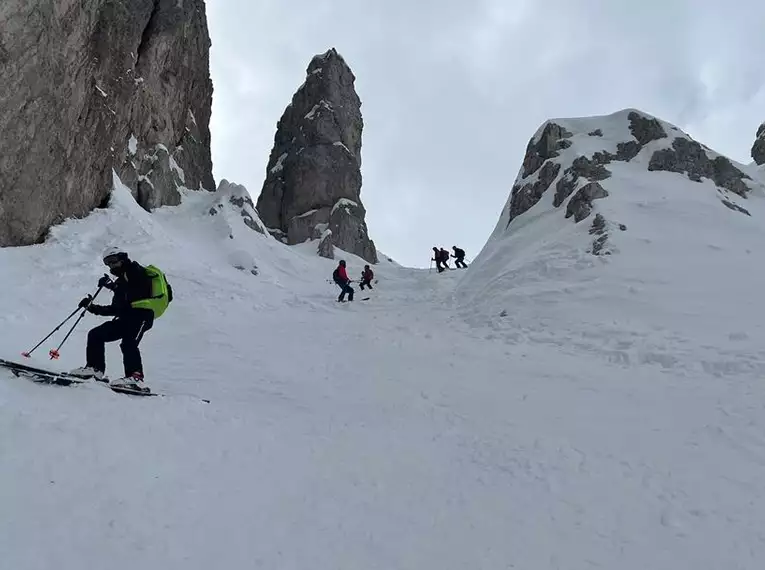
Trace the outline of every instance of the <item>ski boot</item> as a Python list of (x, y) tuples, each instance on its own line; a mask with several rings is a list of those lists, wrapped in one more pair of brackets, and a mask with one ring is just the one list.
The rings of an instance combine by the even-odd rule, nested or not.
[(110, 387), (119, 390), (141, 392), (148, 392), (151, 390), (145, 385), (143, 373), (135, 372), (133, 374), (110, 382)]
[(100, 371), (88, 366), (83, 366), (70, 371), (68, 374), (75, 377), (85, 379), (90, 379), (92, 378), (100, 382), (108, 382), (104, 372)]

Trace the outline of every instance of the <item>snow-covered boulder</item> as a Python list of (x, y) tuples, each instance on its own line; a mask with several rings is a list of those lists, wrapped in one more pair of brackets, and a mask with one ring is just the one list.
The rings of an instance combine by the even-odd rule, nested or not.
[(209, 214), (213, 216), (221, 215), (227, 225), (232, 237), (240, 226), (239, 222), (249, 229), (267, 237), (268, 233), (255, 208), (250, 194), (244, 186), (230, 182), (224, 179), (220, 183), (215, 196), (215, 202), (209, 209)]

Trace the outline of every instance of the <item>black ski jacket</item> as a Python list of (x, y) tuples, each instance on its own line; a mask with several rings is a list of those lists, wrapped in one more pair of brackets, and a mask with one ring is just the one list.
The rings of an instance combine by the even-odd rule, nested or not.
[(91, 304), (88, 310), (95, 315), (106, 316), (122, 316), (133, 310), (130, 303), (140, 300), (150, 298), (152, 294), (152, 286), (151, 279), (147, 274), (146, 269), (135, 261), (131, 261), (128, 265), (125, 272), (121, 275), (107, 287), (113, 291), (113, 297), (111, 305), (99, 305)]

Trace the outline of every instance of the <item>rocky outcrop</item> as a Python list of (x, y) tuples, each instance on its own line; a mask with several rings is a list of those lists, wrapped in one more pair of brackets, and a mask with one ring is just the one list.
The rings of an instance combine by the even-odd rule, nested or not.
[(566, 219), (573, 216), (576, 223), (583, 220), (589, 216), (592, 210), (592, 204), (593, 200), (607, 197), (609, 194), (598, 182), (590, 182), (578, 190), (568, 203), (566, 211)]
[(632, 110), (628, 115), (628, 119), (630, 123), (630, 132), (636, 140), (639, 145), (643, 146), (653, 141), (668, 137), (660, 122), (655, 118), (646, 117)]
[(547, 162), (542, 168), (536, 181), (522, 185), (516, 184), (513, 188), (510, 214), (511, 220), (531, 208), (539, 201), (558, 175), (561, 165), (557, 163)]
[(765, 123), (761, 124), (756, 133), (756, 139), (751, 150), (751, 156), (757, 165), (761, 165), (765, 164)]
[(43, 240), (49, 227), (71, 216), (82, 216), (105, 202), (110, 190), (113, 169), (145, 209), (179, 202), (178, 186), (214, 190), (210, 145), (209, 119), (211, 114), (212, 84), (209, 73), (209, 37), (203, 0), (133, 0), (129, 3), (112, 0), (82, 0), (78, 2), (3, 0), (0, 18), (0, 133), (0, 246), (36, 243)]
[(522, 177), (526, 178), (535, 172), (548, 160), (559, 156), (561, 151), (571, 146), (571, 141), (565, 140), (573, 135), (560, 125), (553, 122), (548, 122), (539, 136), (528, 143), (523, 163), (523, 173)]
[[(267, 168), (266, 179), (257, 202), (257, 210), (272, 235), (291, 245), (320, 237), (329, 229), (332, 243), (345, 251), (356, 254), (372, 263), (377, 263), (376, 249), (368, 234), (365, 218), (366, 213), (360, 198), (361, 184), (361, 141), (363, 125), (360, 100), (354, 89), (355, 78), (350, 68), (334, 48), (314, 57), (307, 68), (307, 77), (278, 122), (274, 145)], [(326, 244), (323, 251), (330, 251)]]
[(740, 196), (745, 198), (749, 192), (749, 188), (743, 180), (751, 180), (749, 176), (733, 165), (727, 158), (720, 156), (711, 159), (704, 148), (697, 142), (686, 138), (678, 137), (673, 140), (671, 149), (665, 149), (657, 150), (651, 157), (648, 170), (653, 171), (667, 171), (686, 174), (688, 178), (696, 182), (701, 182), (702, 177), (713, 180), (716, 186), (729, 190)]

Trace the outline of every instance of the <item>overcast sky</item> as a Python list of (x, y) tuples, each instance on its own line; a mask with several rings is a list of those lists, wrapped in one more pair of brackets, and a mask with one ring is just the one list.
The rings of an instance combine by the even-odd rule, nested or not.
[(215, 176), (246, 185), (255, 200), (259, 195), (278, 119), (305, 78), (305, 70), (312, 56), (335, 46), (354, 71), (365, 125), (362, 142), (363, 201), (370, 233), (379, 249), (405, 265), (428, 266), (432, 245), (461, 245), (472, 259), (494, 228), (520, 166), (526, 144), (539, 125), (548, 118), (606, 114), (633, 106), (673, 123), (716, 150), (746, 164), (757, 127), (765, 118), (765, 1), (752, 0), (207, 0), (212, 45), (211, 64), (215, 89), (212, 128)]

